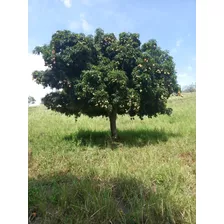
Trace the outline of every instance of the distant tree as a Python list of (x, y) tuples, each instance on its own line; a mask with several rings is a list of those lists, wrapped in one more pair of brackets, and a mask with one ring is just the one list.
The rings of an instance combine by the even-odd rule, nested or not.
[(98, 116), (104, 116), (109, 117), (110, 123), (111, 135), (115, 140), (117, 136), (116, 120), (118, 114), (122, 115), (126, 114), (130, 115), (131, 119), (136, 115), (142, 119), (145, 116), (151, 117), (160, 114), (172, 114), (172, 109), (166, 107), (167, 100), (172, 93), (178, 91), (175, 67), (173, 60), (168, 51), (161, 49), (157, 44), (156, 40), (151, 40), (141, 45), (138, 33), (120, 33), (118, 38), (112, 33), (106, 33), (101, 29), (97, 29), (94, 36), (74, 33), (67, 30), (56, 32), (48, 45), (37, 46), (32, 53), (41, 54), (48, 68), (44, 71), (34, 71), (32, 74), (36, 83), (41, 84), (45, 87), (49, 87), (59, 90), (48, 94), (43, 99), (43, 103), (48, 108), (69, 115), (74, 115), (78, 118), (82, 113), (91, 117)]
[(40, 104), (44, 104), (44, 101), (42, 97), (41, 100)]
[(189, 85), (188, 85), (184, 87), (183, 88), (183, 92), (196, 92), (196, 84), (191, 83), (193, 84)]
[(36, 102), (35, 98), (31, 96), (29, 96), (28, 99), (28, 105), (33, 104)]

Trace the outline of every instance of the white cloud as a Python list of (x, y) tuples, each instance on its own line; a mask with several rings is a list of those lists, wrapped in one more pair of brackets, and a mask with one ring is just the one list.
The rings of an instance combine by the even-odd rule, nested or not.
[(187, 67), (188, 71), (192, 71), (193, 67), (192, 69), (192, 66), (188, 65), (190, 66)]
[(45, 89), (40, 85), (36, 84), (32, 79), (32, 72), (36, 70), (44, 70), (48, 67), (44, 66), (44, 61), (40, 55), (36, 55), (29, 53), (28, 56), (28, 61), (27, 65), (28, 67), (27, 72), (28, 72), (27, 76), (28, 82), (28, 95), (33, 96), (36, 100), (36, 104), (38, 104), (41, 102), (41, 98), (45, 96), (48, 93), (53, 91), (49, 88), (45, 88)]
[(72, 0), (60, 0), (64, 3), (65, 7), (70, 8), (71, 8), (72, 4)]
[(180, 47), (180, 46), (183, 41), (183, 39), (178, 39), (176, 42), (176, 47)]
[(172, 48), (174, 49), (171, 49), (170, 53), (172, 54), (177, 53), (177, 49), (176, 48)]
[(183, 41), (183, 39), (178, 39), (176, 42), (176, 46), (175, 47), (171, 49), (170, 53), (173, 54), (177, 53), (178, 49), (182, 43)]
[(170, 52), (172, 54), (173, 54), (177, 53), (177, 49), (180, 47), (181, 43), (183, 43), (184, 40), (180, 38), (180, 40), (179, 38), (176, 42), (176, 47), (172, 48)]
[(88, 32), (92, 30), (92, 26), (84, 19), (82, 19), (82, 28), (84, 32)]
[(80, 29), (85, 33), (92, 33), (93, 31), (93, 27), (86, 19), (84, 14), (82, 12), (80, 15), (80, 20), (78, 21), (69, 21), (69, 29), (74, 30), (76, 31)]
[(74, 30), (78, 30), (81, 26), (80, 22), (78, 21), (69, 21), (69, 29)]
[(80, 14), (81, 25), (84, 32), (91, 32), (93, 29), (92, 24), (91, 26), (85, 18), (85, 15), (84, 14)]

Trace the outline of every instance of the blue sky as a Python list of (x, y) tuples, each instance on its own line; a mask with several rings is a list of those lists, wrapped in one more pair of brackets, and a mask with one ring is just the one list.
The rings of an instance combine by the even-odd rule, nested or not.
[[(45, 0), (29, 0), (28, 7), (29, 12), (28, 17), (28, 41), (30, 71), (43, 68), (43, 61), (37, 56), (32, 56), (31, 53), (34, 47), (38, 45), (42, 45), (49, 42), (53, 33), (59, 30), (68, 29), (74, 32), (90, 34), (94, 34), (94, 30), (99, 27), (105, 30), (105, 32), (113, 32), (117, 34), (124, 31), (129, 32), (136, 32), (140, 34), (140, 39), (142, 43), (150, 39), (156, 39), (159, 45), (164, 49), (169, 50), (175, 61), (178, 78), (178, 82), (181, 86), (188, 85), (195, 82), (196, 64), (196, 0), (140, 0), (136, 1), (132, 0)], [(40, 91), (43, 89), (32, 83), (30, 86), (29, 94), (32, 94), (35, 98), (43, 97), (48, 90)]]

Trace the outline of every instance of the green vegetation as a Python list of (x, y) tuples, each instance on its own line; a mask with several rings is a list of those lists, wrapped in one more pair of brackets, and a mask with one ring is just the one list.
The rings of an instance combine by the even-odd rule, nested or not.
[(173, 59), (166, 50), (162, 50), (157, 44), (156, 40), (150, 40), (142, 45), (139, 39), (140, 35), (136, 33), (128, 33), (124, 32), (120, 33), (118, 38), (112, 33), (106, 33), (101, 29), (97, 29), (94, 36), (74, 33), (67, 30), (59, 31), (53, 34), (50, 43), (42, 46), (37, 46), (32, 53), (41, 54), (47, 67), (46, 71), (34, 71), (32, 75), (35, 82), (46, 87), (55, 88), (57, 91), (48, 94), (43, 98), (43, 102), (46, 107), (52, 110), (68, 115), (74, 115), (78, 118), (82, 114), (90, 117), (99, 116), (104, 116), (109, 118), (110, 122), (111, 135), (113, 139), (117, 139), (117, 124), (116, 126), (117, 115), (123, 115), (127, 114), (132, 117), (137, 116), (141, 119), (145, 116), (151, 117), (160, 114), (172, 114), (172, 108), (167, 108), (167, 100), (173, 92), (177, 92), (179, 88)]
[[(169, 224), (196, 224), (195, 215), (196, 211), (195, 200), (195, 172), (196, 112), (195, 93), (185, 93), (183, 98), (174, 96), (168, 100), (168, 106), (173, 108), (172, 116), (162, 115), (149, 119), (140, 120), (137, 116), (133, 121), (126, 115), (117, 118), (119, 140), (114, 143), (111, 138), (107, 119), (98, 117), (92, 119), (82, 115), (76, 123), (74, 118), (48, 110), (43, 106), (29, 108), (29, 147), (32, 151), (32, 156), (29, 166), (29, 215), (32, 223), (49, 223), (106, 224), (130, 223)], [(37, 213), (36, 218), (32, 217), (32, 212)]]

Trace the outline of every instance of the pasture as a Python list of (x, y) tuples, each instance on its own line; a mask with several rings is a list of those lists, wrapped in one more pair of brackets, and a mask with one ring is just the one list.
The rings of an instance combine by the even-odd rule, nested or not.
[(32, 156), (29, 162), (29, 214), (30, 223), (50, 223), (55, 224), (59, 223), (96, 224), (116, 224), (120, 223), (127, 224), (196, 224), (196, 218), (196, 177), (196, 166), (195, 162), (196, 152), (196, 93), (185, 93), (183, 98), (174, 96), (169, 99), (168, 104), (173, 109), (173, 113), (170, 117), (166, 115), (160, 115), (151, 119), (146, 118), (142, 121), (136, 117), (134, 121), (127, 116), (118, 116), (117, 122), (119, 141), (115, 143), (110, 140), (109, 119), (98, 117), (92, 119), (82, 115), (77, 121), (72, 117), (67, 117), (58, 113), (48, 110), (43, 106), (29, 107), (29, 147), (32, 151)]

